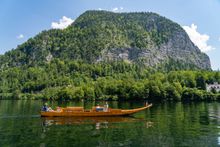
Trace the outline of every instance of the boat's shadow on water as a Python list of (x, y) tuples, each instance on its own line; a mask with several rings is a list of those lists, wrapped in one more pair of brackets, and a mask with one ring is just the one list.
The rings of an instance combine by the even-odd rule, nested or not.
[(125, 123), (140, 122), (144, 122), (146, 123), (146, 127), (151, 127), (153, 124), (153, 122), (145, 120), (145, 119), (136, 118), (131, 116), (126, 116), (128, 117), (43, 117), (41, 118), (43, 127), (44, 126), (61, 125), (75, 125), (90, 124), (94, 124), (96, 127), (96, 129), (104, 128), (108, 128), (109, 126), (109, 124), (116, 123)]

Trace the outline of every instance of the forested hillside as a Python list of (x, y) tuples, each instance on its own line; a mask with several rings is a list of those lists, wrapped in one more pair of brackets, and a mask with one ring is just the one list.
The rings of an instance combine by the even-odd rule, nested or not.
[(50, 62), (53, 59), (59, 59), (64, 61), (75, 60), (81, 60), (87, 63), (95, 63), (105, 61), (123, 61), (148, 67), (157, 67), (165, 64), (176, 65), (182, 69), (211, 69), (210, 64), (209, 57), (198, 49), (190, 40), (188, 36), (182, 28), (182, 27), (166, 18), (154, 13), (116, 13), (104, 11), (87, 11), (80, 16), (79, 16), (71, 26), (63, 30), (58, 30), (54, 29), (42, 32), (33, 38), (30, 39), (26, 42), (15, 49), (6, 53), (5, 55), (0, 57), (0, 66), (3, 70), (6, 67), (12, 67), (25, 65), (30, 66), (38, 66), (44, 63)]
[(220, 82), (220, 72), (202, 71), (172, 71), (168, 73), (164, 72), (158, 72), (153, 69), (144, 69), (136, 65), (123, 62), (117, 62), (93, 64), (86, 64), (88, 63), (74, 61), (66, 62), (59, 60), (52, 60), (49, 64), (45, 64), (39, 67), (19, 67), (9, 68), (1, 72), (0, 73), (0, 97), (3, 99), (7, 98), (10, 99), (43, 99), (66, 100), (79, 100), (81, 99), (88, 100), (154, 100), (158, 101), (163, 100), (187, 101), (214, 100), (220, 99), (220, 95), (214, 91), (210, 93), (206, 91), (206, 83)]
[(206, 84), (216, 82), (220, 82), (220, 72), (211, 72), (209, 57), (198, 49), (190, 40), (188, 36), (182, 28), (176, 23), (155, 13), (115, 13), (104, 11), (87, 11), (77, 18), (73, 24), (64, 30), (60, 30), (54, 29), (42, 32), (16, 48), (0, 56), (0, 99), (43, 99), (66, 100), (141, 100), (145, 99), (152, 100), (174, 100), (178, 101), (199, 100), (215, 100), (220, 98), (216, 91), (210, 92), (206, 92)]

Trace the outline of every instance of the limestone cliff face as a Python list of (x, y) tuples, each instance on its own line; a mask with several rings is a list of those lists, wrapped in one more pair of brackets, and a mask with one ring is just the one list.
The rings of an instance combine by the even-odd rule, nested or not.
[[(172, 34), (168, 37), (167, 41), (162, 43), (158, 45), (155, 44), (155, 42), (151, 42), (150, 45), (145, 48), (134, 48), (130, 47), (124, 48), (112, 48), (108, 50), (103, 51), (101, 55), (98, 59), (97, 61), (110, 60), (124, 60), (128, 62), (134, 62), (132, 63), (140, 62), (140, 60), (144, 64), (152, 67), (170, 60), (177, 61), (181, 63), (194, 65), (200, 69), (206, 69), (210, 70), (211, 68), (210, 60), (208, 56), (204, 53), (201, 52), (198, 47), (194, 45), (194, 44), (190, 39), (186, 32), (179, 26), (178, 25), (178, 29), (172, 31)], [(160, 26), (155, 23), (156, 24), (155, 28), (160, 28)], [(159, 29), (156, 31), (160, 32), (160, 30)]]
[(180, 25), (166, 18), (154, 13), (116, 13), (105, 11), (87, 11), (78, 17), (72, 25), (63, 30), (53, 30), (44, 31), (13, 50), (0, 57), (0, 67), (30, 65), (41, 65), (42, 62), (49, 62), (55, 58), (63, 60), (81, 60), (90, 63), (95, 63), (103, 61), (113, 61), (122, 60), (130, 63), (141, 64), (150, 67), (161, 66), (168, 63), (179, 67), (179, 63), (186, 65), (191, 65), (187, 67), (183, 66), (178, 69), (188, 69), (192, 67), (209, 70), (211, 69), (209, 57), (204, 53), (203, 53), (194, 45)]

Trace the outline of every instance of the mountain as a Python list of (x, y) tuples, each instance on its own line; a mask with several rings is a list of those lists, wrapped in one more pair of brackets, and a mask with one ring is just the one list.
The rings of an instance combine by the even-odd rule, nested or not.
[(200, 51), (197, 46), (194, 45), (180, 25), (166, 18), (154, 13), (149, 12), (133, 13), (116, 13), (105, 11), (87, 11), (76, 19), (72, 25), (63, 30), (53, 29), (39, 33), (38, 35), (30, 39), (13, 50), (6, 52), (5, 55), (0, 56), (0, 66), (2, 70), (6, 67), (24, 66), (22, 65), (33, 66), (40, 65), (49, 62), (54, 59), (59, 59), (64, 61), (71, 60), (79, 60), (86, 63), (93, 63), (117, 61), (124, 61), (128, 63), (133, 63), (147, 67), (167, 68), (171, 67), (181, 69), (202, 69), (209, 70), (211, 69), (209, 57)]
[(11, 50), (0, 56), (0, 99), (37, 99), (70, 100), (143, 100), (143, 99), (160, 101), (165, 100), (186, 101), (215, 100), (219, 99), (211, 93), (206, 92), (206, 84), (220, 82), (220, 72), (211, 72), (209, 57), (198, 49), (191, 41), (186, 33), (180, 25), (166, 18), (154, 13), (116, 13), (105, 11), (86, 11), (75, 20), (70, 26), (63, 30), (55, 29), (44, 31), (20, 45), (15, 49)]

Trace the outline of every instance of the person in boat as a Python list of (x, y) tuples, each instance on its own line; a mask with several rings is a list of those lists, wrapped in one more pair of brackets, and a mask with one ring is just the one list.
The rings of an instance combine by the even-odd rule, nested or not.
[(57, 112), (61, 112), (61, 107), (57, 107), (56, 110)]
[(45, 103), (42, 108), (41, 110), (44, 111), (48, 111), (48, 105), (49, 104)]
[(49, 108), (47, 103), (45, 103), (42, 108), (41, 110), (46, 112), (47, 111), (54, 111), (50, 106)]
[(48, 111), (55, 111), (50, 107), (49, 106)]
[(99, 111), (103, 111), (103, 107), (100, 107), (99, 104), (97, 104), (96, 109), (97, 113)]
[(108, 110), (108, 106), (109, 108), (107, 101), (106, 104), (104, 106), (104, 112), (107, 112)]

